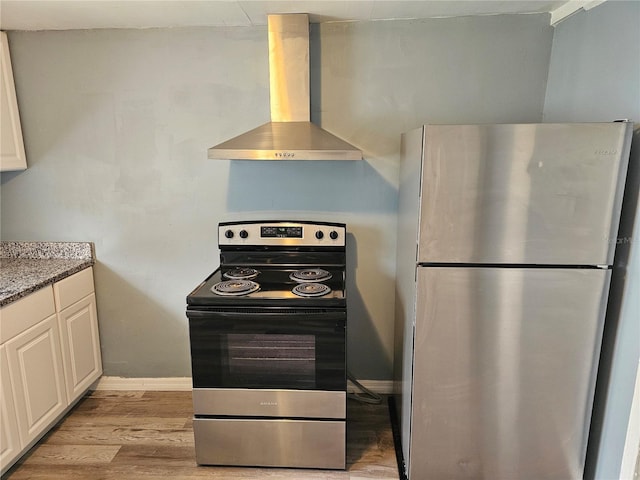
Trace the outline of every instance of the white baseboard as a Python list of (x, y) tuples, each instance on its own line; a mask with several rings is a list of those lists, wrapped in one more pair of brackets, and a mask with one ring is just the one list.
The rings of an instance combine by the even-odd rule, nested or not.
[[(93, 390), (109, 390), (132, 391), (136, 390), (159, 391), (188, 391), (192, 390), (192, 377), (145, 378), (132, 378), (104, 376), (99, 379)], [(383, 394), (390, 394), (393, 390), (393, 381), (377, 380), (359, 380), (363, 386), (376, 393)], [(358, 390), (349, 382), (347, 390), (351, 393)]]
[(192, 391), (192, 381), (191, 377), (146, 378), (134, 378), (118, 377), (102, 376), (93, 390), (111, 390), (132, 391), (136, 390), (157, 391)]

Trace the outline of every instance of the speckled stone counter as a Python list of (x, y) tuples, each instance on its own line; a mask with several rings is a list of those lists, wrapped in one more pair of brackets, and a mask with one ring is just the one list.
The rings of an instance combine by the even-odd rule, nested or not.
[(90, 266), (95, 263), (94, 247), (92, 243), (83, 242), (0, 242), (0, 306), (4, 306), (45, 286), (54, 283)]

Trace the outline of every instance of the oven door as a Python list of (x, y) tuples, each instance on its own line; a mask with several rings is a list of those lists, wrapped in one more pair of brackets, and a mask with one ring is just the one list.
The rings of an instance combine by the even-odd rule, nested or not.
[(242, 308), (211, 308), (202, 307), (196, 310), (188, 309), (193, 381), (193, 389), (244, 389), (346, 391), (346, 361), (345, 354), (346, 332), (346, 311), (342, 309)]

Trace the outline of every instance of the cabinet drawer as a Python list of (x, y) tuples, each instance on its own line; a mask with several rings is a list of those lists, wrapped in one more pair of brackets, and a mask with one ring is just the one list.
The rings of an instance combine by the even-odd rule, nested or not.
[(42, 320), (55, 313), (55, 307), (52, 286), (47, 286), (0, 309), (0, 343), (4, 343), (24, 331), (30, 328)]
[(55, 300), (58, 311), (60, 311), (94, 292), (93, 275), (93, 268), (89, 267), (54, 284), (54, 290)]

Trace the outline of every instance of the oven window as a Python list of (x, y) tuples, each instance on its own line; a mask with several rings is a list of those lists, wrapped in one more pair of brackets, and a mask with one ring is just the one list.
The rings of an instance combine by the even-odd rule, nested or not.
[(295, 384), (300, 388), (314, 388), (316, 383), (316, 351), (314, 335), (274, 334), (226, 334), (228, 372), (238, 386), (252, 386), (264, 383), (267, 378), (269, 383), (285, 385)]
[(245, 309), (241, 311), (188, 311), (190, 336), (193, 388), (240, 388), (295, 389), (339, 391), (346, 389), (346, 363), (345, 354), (346, 332), (346, 311), (321, 312), (287, 309), (271, 309), (267, 311)]

